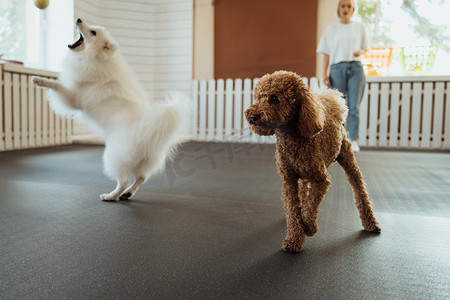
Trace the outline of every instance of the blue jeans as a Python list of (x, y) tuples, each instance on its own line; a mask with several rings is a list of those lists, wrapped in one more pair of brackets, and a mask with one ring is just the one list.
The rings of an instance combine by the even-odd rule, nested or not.
[(352, 61), (350, 62), (342, 62), (331, 65), (330, 72), (330, 80), (331, 88), (336, 89), (345, 95), (349, 109), (348, 121), (349, 137), (352, 141), (358, 139), (359, 133), (359, 118), (360, 104), (363, 96), (365, 85), (365, 76), (362, 63), (358, 61)]

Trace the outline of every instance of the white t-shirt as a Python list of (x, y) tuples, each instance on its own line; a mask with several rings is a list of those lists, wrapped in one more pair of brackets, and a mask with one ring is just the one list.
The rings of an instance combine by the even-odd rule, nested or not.
[(353, 53), (361, 49), (368, 51), (370, 50), (369, 37), (365, 26), (361, 23), (357, 22), (353, 22), (346, 24), (339, 22), (330, 25), (326, 28), (320, 40), (316, 52), (324, 53), (330, 56), (330, 65), (346, 61), (353, 61), (360, 60), (360, 57), (354, 57)]

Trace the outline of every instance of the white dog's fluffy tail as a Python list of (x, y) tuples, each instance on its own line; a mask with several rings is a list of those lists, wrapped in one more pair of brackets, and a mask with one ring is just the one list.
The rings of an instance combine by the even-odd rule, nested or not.
[(141, 119), (141, 126), (133, 133), (138, 136), (136, 140), (144, 141), (140, 146), (129, 150), (135, 153), (142, 153), (137, 155), (146, 158), (144, 164), (149, 164), (146, 166), (140, 166), (145, 169), (148, 176), (160, 170), (164, 167), (166, 159), (172, 157), (178, 145), (187, 139), (189, 133), (192, 110), (191, 102), (189, 98), (180, 93), (170, 93), (164, 102), (156, 102), (151, 105), (153, 119)]
[[(164, 168), (166, 159), (173, 156), (177, 146), (186, 139), (189, 132), (191, 116), (191, 108), (190, 99), (180, 93), (172, 93), (167, 97), (166, 101), (157, 101), (152, 103), (147, 107), (148, 111), (143, 113), (141, 119), (136, 122), (130, 120), (127, 125), (112, 131), (106, 138), (105, 161), (105, 173), (113, 178), (120, 174), (126, 169), (130, 176), (144, 176), (148, 177)], [(117, 134), (116, 130), (120, 130), (122, 134)]]
[(192, 110), (192, 106), (191, 101), (188, 97), (181, 93), (177, 92), (172, 92), (167, 94), (164, 104), (166, 108), (161, 125), (161, 132), (167, 136), (172, 136), (171, 141), (172, 147), (188, 139), (189, 137), (191, 122)]

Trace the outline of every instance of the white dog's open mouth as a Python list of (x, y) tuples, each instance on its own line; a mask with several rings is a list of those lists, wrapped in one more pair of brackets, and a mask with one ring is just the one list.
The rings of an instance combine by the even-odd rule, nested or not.
[(81, 33), (80, 36), (79, 40), (72, 44), (69, 44), (68, 47), (73, 50), (74, 49), (75, 49), (83, 44), (84, 40), (83, 36)]

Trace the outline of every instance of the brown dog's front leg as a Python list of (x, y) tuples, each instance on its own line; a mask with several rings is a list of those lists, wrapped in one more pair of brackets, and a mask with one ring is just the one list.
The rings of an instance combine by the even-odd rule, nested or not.
[(304, 225), (304, 231), (307, 236), (312, 236), (316, 234), (318, 230), (318, 217), (319, 207), (331, 183), (328, 173), (324, 173), (325, 177), (319, 180), (310, 182), (310, 186), (309, 193), (307, 197), (302, 204), (302, 222)]
[(305, 237), (301, 223), (301, 210), (300, 201), (298, 195), (298, 178), (295, 176), (287, 177), (283, 178), (282, 195), (284, 203), (284, 207), (286, 214), (286, 218), (287, 230), (286, 237), (282, 245), (283, 250), (287, 252), (299, 252), (302, 248), (304, 243)]

